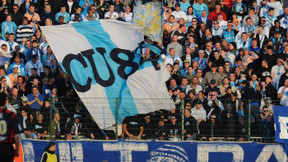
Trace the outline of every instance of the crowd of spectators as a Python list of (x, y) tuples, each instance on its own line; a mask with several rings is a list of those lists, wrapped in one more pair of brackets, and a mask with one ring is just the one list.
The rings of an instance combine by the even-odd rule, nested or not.
[[(258, 136), (273, 137), (273, 104), (288, 106), (288, 31), (288, 6), (284, 7), (282, 2), (274, 0), (209, 0), (184, 1), (166, 0), (163, 5), (163, 42), (162, 47), (164, 52), (163, 57), (166, 67), (171, 74), (171, 78), (166, 82), (169, 95), (175, 104), (175, 109), (169, 110), (162, 110), (144, 115), (140, 115), (124, 118), (121, 138), (144, 139), (160, 139), (179, 138), (183, 132), (185, 139), (193, 140), (205, 137), (210, 140), (217, 136), (234, 137), (247, 135), (247, 122), (251, 123), (252, 134)], [(58, 25), (103, 19), (112, 19), (120, 21), (131, 22), (133, 17), (133, 7), (147, 3), (142, 0), (129, 1), (125, 0), (96, 1), (90, 0), (1, 0), (0, 7), (1, 39), (0, 44), (0, 71), (1, 81), (0, 92), (5, 93), (9, 96), (9, 103), (8, 108), (18, 113), (20, 117), (20, 122), (23, 129), (22, 138), (46, 138), (50, 131), (57, 139), (66, 134), (66, 139), (70, 139), (74, 136), (84, 135), (89, 138), (103, 138), (107, 139), (115, 137), (114, 132), (99, 129), (77, 96), (47, 42), (43, 37), (39, 26)], [(251, 107), (251, 112), (248, 116), (248, 107)]]

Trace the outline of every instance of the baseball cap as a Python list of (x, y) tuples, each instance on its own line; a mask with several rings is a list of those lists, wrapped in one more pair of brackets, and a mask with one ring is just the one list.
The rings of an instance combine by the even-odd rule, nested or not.
[(210, 84), (214, 85), (215, 83), (216, 85), (216, 80), (214, 79), (213, 78), (210, 82)]
[(14, 68), (18, 68), (17, 64), (16, 66), (15, 64), (13, 67), (14, 70)]
[(202, 104), (202, 102), (198, 99), (196, 102), (196, 104)]
[(217, 67), (215, 63), (212, 63), (211, 68), (213, 68)]

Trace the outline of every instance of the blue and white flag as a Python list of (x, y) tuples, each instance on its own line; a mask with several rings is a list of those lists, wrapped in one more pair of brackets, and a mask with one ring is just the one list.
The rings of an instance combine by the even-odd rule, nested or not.
[(119, 98), (118, 107), (118, 121), (121, 122), (125, 117), (149, 112), (161, 109), (171, 109), (173, 106), (166, 89), (165, 82), (169, 79), (170, 75), (166, 69), (160, 56), (161, 50), (154, 46), (148, 45), (151, 50), (151, 59), (147, 61), (143, 60), (142, 55), (142, 47), (139, 47), (139, 43), (143, 41), (143, 36), (139, 31), (138, 25), (118, 21), (108, 20), (99, 20), (66, 25), (41, 27), (45, 37), (52, 49), (64, 71), (68, 76), (79, 96), (101, 129), (109, 127), (115, 124), (116, 114), (116, 98)]
[(275, 136), (275, 141), (281, 143), (288, 143), (288, 107), (284, 106), (274, 106), (274, 111), (273, 109), (274, 115), (274, 120), (276, 125)]

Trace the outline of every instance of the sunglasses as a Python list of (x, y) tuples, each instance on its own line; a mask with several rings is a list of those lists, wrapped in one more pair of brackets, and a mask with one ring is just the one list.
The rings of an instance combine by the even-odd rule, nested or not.
[(14, 10), (19, 8), (13, 8)]
[(268, 112), (268, 110), (264, 110), (263, 112)]

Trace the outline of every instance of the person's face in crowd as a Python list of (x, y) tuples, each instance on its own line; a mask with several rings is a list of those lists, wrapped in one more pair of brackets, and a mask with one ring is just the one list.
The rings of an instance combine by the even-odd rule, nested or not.
[(38, 91), (38, 89), (37, 88), (33, 88), (32, 91), (33, 95), (36, 95)]
[(268, 65), (267, 61), (265, 60), (264, 59), (261, 63), (262, 67), (267, 67)]
[(188, 67), (188, 73), (191, 74), (193, 73), (193, 68), (192, 67)]
[(178, 20), (178, 24), (181, 25), (185, 24), (185, 22), (183, 18), (181, 18)]
[(189, 62), (185, 62), (184, 64), (184, 68), (187, 69), (188, 69), (189, 65)]
[(20, 86), (23, 82), (23, 78), (22, 77), (18, 77), (17, 80), (18, 84), (20, 84)]
[(51, 151), (55, 152), (56, 150), (56, 145), (52, 145), (49, 149)]
[(199, 52), (199, 57), (202, 58), (204, 57), (204, 52)]
[(202, 70), (198, 69), (197, 72), (197, 76), (198, 78), (202, 78), (202, 74), (203, 74)]
[(288, 85), (288, 79), (286, 79), (284, 83), (284, 85), (287, 89)]
[(16, 74), (18, 73), (18, 67), (14, 67), (13, 69), (13, 73)]
[(90, 9), (88, 12), (88, 15), (91, 19), (93, 17), (93, 13)]
[(24, 19), (23, 21), (23, 25), (28, 25), (28, 23), (27, 19)]
[(254, 74), (252, 76), (252, 80), (254, 83), (257, 79), (257, 76), (258, 75)]
[(112, 14), (113, 13), (115, 8), (114, 5), (110, 5), (109, 10)]
[(249, 15), (253, 16), (255, 12), (254, 10), (250, 9), (249, 14)]
[(185, 109), (191, 109), (191, 103), (188, 102), (187, 104), (186, 102)]
[(171, 16), (169, 18), (169, 23), (174, 23), (174, 18), (175, 17)]
[(216, 72), (217, 68), (218, 67), (211, 67), (211, 72), (214, 72), (212, 73)]
[(61, 12), (64, 13), (66, 12), (66, 7), (61, 7)]
[(197, 62), (199, 61), (194, 61), (192, 65), (194, 69), (198, 68), (199, 63)]
[(203, 104), (197, 104), (195, 105), (196, 109), (199, 109), (197, 110), (201, 109), (202, 105)]
[(37, 60), (36, 58), (32, 58), (31, 60), (33, 61), (31, 62), (35, 64)]
[(194, 43), (194, 37), (190, 36), (189, 39), (189, 43)]
[(266, 25), (266, 18), (264, 17), (262, 18), (261, 19), (261, 23), (262, 25)]
[(0, 69), (0, 76), (5, 76), (5, 70), (4, 69)]
[(229, 79), (228, 78), (224, 78), (223, 81), (224, 85), (229, 85)]
[(198, 83), (198, 78), (197, 77), (193, 77), (192, 81), (193, 85), (197, 85)]
[(255, 47), (257, 47), (258, 46), (257, 41), (258, 40), (253, 40), (252, 42), (252, 46)]
[(280, 27), (280, 23), (279, 22), (275, 22), (275, 27), (279, 28)]
[(175, 118), (177, 117), (173, 116), (171, 118), (171, 122), (173, 125), (176, 124), (177, 119)]
[(175, 9), (178, 13), (181, 9), (180, 8), (180, 7), (181, 6), (176, 6)]
[(35, 86), (38, 86), (39, 83), (38, 79), (33, 79), (33, 83), (31, 83)]
[[(31, 72), (32, 76), (36, 76), (37, 74), (35, 69), (32, 69)], [(34, 60), (36, 60), (35, 58)], [(32, 60), (33, 62), (33, 59)], [(35, 62), (34, 61), (34, 63), (35, 63)]]
[(172, 69), (171, 65), (167, 65), (166, 67), (169, 72), (173, 71), (172, 70)]
[(38, 120), (37, 118), (38, 122), (42, 122), (43, 120), (43, 115), (42, 114), (38, 114)]
[(185, 92), (181, 92), (180, 94), (180, 98), (181, 100), (185, 99), (186, 95)]
[(219, 59), (219, 52), (218, 51), (216, 52), (215, 50), (214, 55), (214, 57), (217, 59)]
[(18, 12), (19, 8), (17, 6), (13, 6), (13, 12), (16, 13)]
[[(189, 15), (192, 15), (193, 13), (193, 8), (191, 7), (189, 7), (187, 11)], [(192, 18), (192, 22), (193, 24), (193, 20)], [(187, 0), (185, 0), (185, 1), (186, 1)]]
[(235, 80), (235, 74), (234, 73), (230, 73), (229, 77), (230, 81), (234, 82)]
[(44, 106), (47, 108), (51, 107), (50, 106), (50, 102), (49, 101), (45, 101)]
[(249, 55), (249, 49), (244, 49), (244, 55), (247, 56)]
[(54, 114), (54, 118), (56, 121), (60, 121), (60, 115), (57, 113)]
[(180, 29), (180, 30), (183, 34), (186, 30), (186, 26), (182, 26)]
[(82, 10), (81, 7), (77, 7), (79, 8), (76, 8), (76, 12), (77, 14), (81, 14)]
[(80, 123), (79, 122), (79, 118), (76, 118), (75, 121), (76, 124)]
[(128, 4), (125, 8), (125, 12), (128, 13), (130, 13), (131, 9), (129, 5)]
[(177, 34), (176, 36), (175, 34), (172, 38), (172, 40), (175, 44), (177, 42), (178, 38)]
[(35, 7), (34, 6), (30, 6), (29, 9), (30, 13), (34, 13), (35, 11)]
[(189, 118), (191, 115), (190, 111), (187, 109), (186, 108), (184, 114), (186, 118)]
[(275, 33), (274, 36), (277, 40), (280, 36), (280, 34), (279, 33)]
[(44, 9), (47, 13), (51, 12), (51, 6), (50, 5), (46, 5)]
[(36, 49), (38, 47), (38, 43), (37, 42), (33, 42), (32, 46), (34, 46), (32, 47)]
[(269, 114), (269, 112), (268, 108), (264, 107), (266, 108), (263, 108), (263, 112), (265, 116)]
[(52, 90), (52, 95), (56, 95), (57, 94), (57, 90), (58, 89), (54, 88)]
[(218, 12), (222, 11), (221, 10), (221, 6), (220, 5), (216, 5), (215, 7), (215, 11)]
[(39, 37), (41, 36), (41, 31), (40, 30), (36, 30), (36, 37), (40, 38)]
[(164, 126), (164, 122), (165, 121), (161, 120), (158, 122), (159, 126)]
[(284, 10), (284, 12), (287, 16), (288, 14), (288, 8), (287, 6)]
[(202, 18), (203, 18), (207, 17), (207, 13), (204, 9), (201, 14)]
[(220, 14), (217, 16), (217, 20), (221, 22), (222, 20), (223, 22), (223, 16), (224, 15)]
[(242, 0), (237, 0), (238, 5), (239, 4), (242, 3)]
[(212, 35), (211, 34), (211, 33), (209, 29), (206, 29), (205, 32), (205, 34), (207, 37)]
[(231, 44), (229, 44), (229, 50), (234, 50), (234, 46)]
[(280, 59), (277, 59), (277, 65), (280, 66), (284, 63), (281, 62), (284, 60)]
[(205, 23), (201, 23), (200, 26), (200, 28), (203, 32), (206, 28), (206, 27)]
[(27, 116), (27, 112), (22, 110), (21, 113), (22, 118), (23, 117), (26, 117)]
[(175, 49), (171, 49), (170, 52), (171, 57), (174, 57), (175, 55)]
[(266, 77), (266, 79), (265, 79), (267, 84), (270, 83), (272, 83), (272, 79), (270, 77)]
[(182, 81), (182, 86), (186, 87), (188, 84), (188, 79), (187, 78), (183, 78)]
[(79, 14), (75, 14), (74, 19), (75, 22), (79, 22), (80, 19)]
[(195, 18), (192, 19), (192, 24), (193, 26), (197, 25), (197, 19)]
[(201, 4), (203, 3), (203, 0), (198, 0), (198, 3)]
[(246, 41), (247, 39), (247, 34), (243, 33), (242, 36), (242, 41)]
[(191, 51), (189, 47), (188, 47), (184, 50), (186, 51), (186, 55), (190, 55), (191, 53)]
[(214, 28), (217, 29), (219, 28), (219, 23), (220, 22), (216, 21), (212, 24), (214, 24)]
[(227, 28), (228, 30), (232, 30), (233, 24), (232, 23), (228, 23)]
[(9, 14), (6, 18), (7, 22), (11, 22), (12, 18)]
[(174, 65), (174, 70), (177, 71), (178, 71), (179, 67), (179, 65), (177, 64)]
[(7, 46), (2, 45), (1, 48), (2, 50), (6, 52), (7, 50)]
[(170, 84), (172, 87), (176, 87), (176, 82), (173, 78), (170, 82)]
[(267, 49), (267, 53), (270, 55), (274, 54), (273, 53), (273, 50), (271, 49)]
[(240, 67), (236, 67), (235, 70), (235, 74), (240, 75), (241, 71)]
[(273, 16), (274, 14), (274, 10), (270, 10), (269, 12), (269, 16)]
[(18, 96), (18, 89), (17, 88), (13, 88), (12, 93), (13, 96), (16, 97)]
[(252, 25), (252, 20), (251, 19), (247, 19), (247, 23), (249, 26)]
[(14, 41), (14, 35), (9, 35), (9, 41), (12, 42)]
[(62, 16), (60, 16), (58, 21), (60, 25), (61, 24), (64, 24), (64, 17)]
[(224, 73), (224, 67), (223, 66), (219, 66), (218, 68), (218, 72), (221, 74)]

